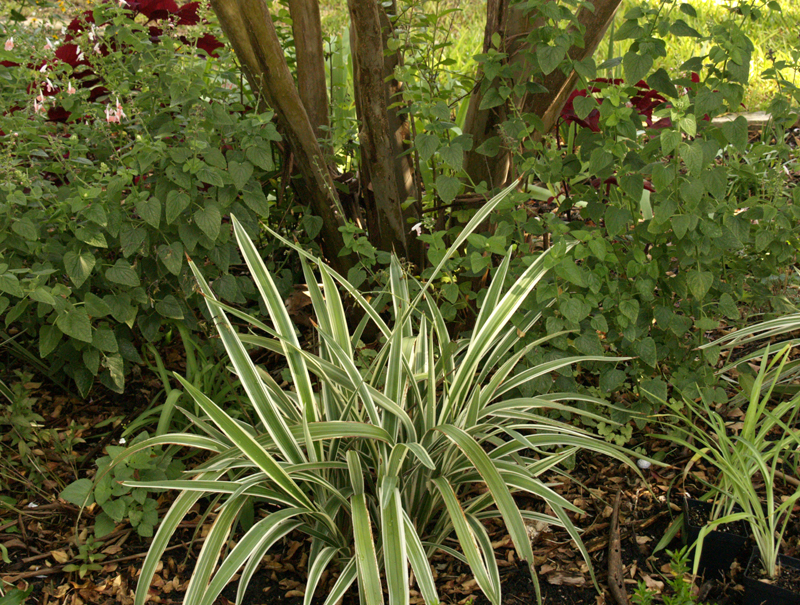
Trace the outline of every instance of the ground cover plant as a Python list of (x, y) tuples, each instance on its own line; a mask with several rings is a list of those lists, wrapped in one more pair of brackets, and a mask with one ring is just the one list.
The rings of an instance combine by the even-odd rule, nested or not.
[[(335, 596), (356, 580), (365, 602), (380, 601), (385, 581), (391, 599), (407, 600), (407, 558), (426, 601), (448, 584), (421, 561), (447, 553), (464, 561), (487, 598), (499, 601), (502, 561), (495, 563), (496, 548), (528, 562), (545, 555), (528, 544), (526, 519), (558, 525), (562, 543), (572, 543), (590, 499), (572, 483), (581, 474), (577, 444), (612, 454), (620, 450), (588, 436), (591, 428), (612, 442), (680, 458), (642, 430), (666, 402), (681, 414), (702, 400), (702, 415), (726, 431), (741, 400), (710, 336), (743, 325), (753, 313), (773, 316), (795, 310), (793, 294), (798, 228), (794, 151), (786, 134), (796, 119), (795, 48), (788, 48), (760, 78), (777, 88), (772, 121), (755, 136), (743, 118), (720, 123), (720, 115), (740, 109), (756, 70), (750, 28), (782, 18), (776, 5), (740, 4), (720, 22), (707, 23), (689, 3), (621, 7), (610, 28), (616, 2), (487, 4), (485, 28), (475, 36), (458, 36), (452, 26), (470, 19), (446, 2), (351, 3), (333, 35), (319, 28), (314, 3), (215, 2), (179, 4), (165, 0), (94, 4), (59, 30), (11, 21), (2, 24), (1, 157), (0, 303), (9, 343), (24, 364), (54, 378), (66, 372), (82, 396), (103, 397), (155, 373), (141, 409), (125, 411), (88, 450), (83, 425), (52, 432), (35, 425), (58, 422), (17, 380), (3, 420), (13, 431), (3, 481), (42, 500), (61, 494), (63, 510), (85, 507), (85, 517), (54, 561), (77, 582), (114, 567), (106, 548), (128, 525), (142, 538), (153, 533), (172, 498), (152, 488), (184, 487), (144, 566), (155, 583), (169, 536), (206, 515), (213, 521), (195, 572), (174, 583), (191, 600), (209, 599), (243, 565), (247, 577), (271, 543), (277, 550), (304, 531), (316, 540), (301, 568), (314, 581)], [(176, 441), (217, 455), (206, 467), (176, 448), (142, 450)], [(581, 538), (572, 557), (585, 560), (573, 577), (591, 580), (593, 547)], [(501, 292), (538, 282), (530, 297), (503, 307)], [(413, 531), (392, 532), (399, 505), (412, 517)], [(508, 335), (498, 341), (487, 326), (503, 315)], [(223, 340), (246, 393), (227, 373)], [(676, 39), (693, 53), (671, 62)], [(657, 468), (647, 478), (675, 494)], [(565, 576), (537, 560), (548, 582)], [(447, 420), (468, 436), (432, 428)], [(746, 364), (735, 378), (751, 393)], [(44, 461), (51, 446), (68, 464)], [(230, 475), (194, 480), (186, 477), (226, 470)], [(528, 506), (525, 491), (540, 495), (538, 508)], [(264, 29), (250, 37), (242, 18)], [(259, 315), (278, 317), (277, 333)], [(535, 422), (541, 442), (523, 431)], [(776, 374), (790, 381), (790, 362)], [(227, 562), (212, 575), (220, 551)], [(351, 40), (340, 23), (355, 23)], [(328, 505), (304, 501), (312, 492)], [(256, 534), (275, 523), (263, 542)], [(483, 353), (493, 362), (475, 367)]]

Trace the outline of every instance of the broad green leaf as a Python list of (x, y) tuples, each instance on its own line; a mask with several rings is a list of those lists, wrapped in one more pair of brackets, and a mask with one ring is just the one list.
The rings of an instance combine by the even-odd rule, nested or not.
[(436, 135), (428, 133), (419, 133), (414, 141), (422, 162), (428, 162), (439, 147), (439, 139)]
[(155, 309), (158, 313), (164, 317), (172, 319), (181, 320), (184, 318), (183, 311), (177, 299), (173, 295), (169, 294), (162, 299), (156, 302)]
[(194, 212), (193, 217), (196, 224), (210, 240), (215, 241), (219, 234), (222, 217), (218, 207), (214, 203), (209, 203), (204, 208), (200, 208)]
[(59, 497), (68, 502), (76, 506), (81, 508), (91, 503), (92, 501), (93, 482), (89, 479), (79, 479), (67, 485), (60, 493)]
[(734, 120), (724, 122), (721, 126), (722, 131), (729, 143), (733, 145), (739, 152), (744, 152), (746, 148), (748, 140), (748, 121), (742, 116), (738, 116)]
[(610, 238), (627, 231), (632, 219), (630, 211), (628, 210), (609, 205), (606, 210), (604, 219), (607, 232)]
[(634, 84), (645, 77), (653, 66), (653, 55), (646, 53), (638, 53), (634, 51), (628, 51), (623, 57), (623, 66), (625, 74), (625, 80), (630, 83)]
[(245, 154), (248, 160), (260, 168), (267, 171), (273, 171), (275, 167), (271, 152), (268, 146), (253, 146), (249, 147), (245, 150)]
[(452, 202), (461, 190), (462, 184), (458, 177), (443, 175), (437, 177), (435, 184), (436, 191), (443, 202), (448, 203)]
[(111, 314), (111, 309), (107, 302), (90, 292), (87, 292), (84, 297), (84, 305), (88, 313), (91, 318), (101, 318)]
[(682, 140), (680, 132), (670, 129), (663, 129), (659, 136), (662, 154), (667, 157), (678, 148)]
[(269, 215), (270, 207), (267, 199), (260, 185), (257, 181), (252, 181), (247, 184), (242, 193), (242, 198), (246, 206), (251, 210), (261, 219), (266, 219)]
[(449, 145), (439, 149), (439, 154), (445, 164), (454, 170), (461, 170), (463, 162), (464, 153), (462, 148), (457, 145)]
[(674, 215), (671, 220), (671, 224), (676, 237), (680, 240), (684, 237), (691, 225), (692, 219), (691, 215)]
[(638, 300), (634, 299), (628, 299), (620, 301), (619, 306), (620, 311), (633, 322), (636, 322), (638, 318), (640, 306)]
[(668, 394), (667, 385), (664, 381), (658, 378), (642, 380), (640, 388), (647, 398), (657, 404), (662, 404), (666, 403)]
[(586, 119), (593, 109), (597, 108), (597, 103), (593, 96), (582, 96), (578, 95), (573, 100), (573, 106), (576, 116), (582, 120)]
[(621, 189), (633, 200), (638, 202), (641, 198), (644, 187), (644, 179), (641, 173), (632, 173), (620, 176), (619, 180)]
[(503, 105), (506, 101), (501, 95), (496, 87), (491, 87), (486, 90), (481, 99), (479, 110), (482, 111)]
[(542, 45), (537, 48), (536, 56), (540, 67), (544, 75), (547, 75), (554, 71), (564, 59), (566, 54), (566, 49), (562, 46), (554, 46)]
[(681, 37), (703, 38), (703, 36), (696, 30), (690, 26), (682, 19), (676, 19), (670, 27), (670, 33), (676, 36)]
[(39, 354), (42, 359), (46, 358), (56, 347), (60, 341), (63, 333), (54, 325), (44, 324), (40, 326), (39, 333)]
[(189, 195), (181, 191), (176, 190), (172, 190), (167, 194), (166, 201), (166, 220), (167, 224), (172, 224), (179, 215), (188, 207), (191, 202)]
[(100, 351), (108, 353), (116, 353), (118, 350), (118, 346), (116, 337), (113, 331), (106, 327), (100, 327), (93, 332), (92, 342), (93, 346)]
[(88, 251), (77, 253), (73, 251), (69, 251), (64, 254), (64, 263), (67, 274), (76, 287), (80, 288), (89, 276), (96, 263), (94, 255)]
[(701, 144), (697, 141), (690, 143), (681, 143), (678, 147), (678, 153), (686, 165), (690, 173), (694, 176), (698, 176), (702, 171), (704, 162), (703, 161), (704, 156)]
[(713, 284), (713, 274), (709, 271), (701, 271), (693, 270), (688, 272), (687, 277), (687, 281), (690, 290), (695, 298), (699, 300), (703, 300)]
[(28, 241), (36, 241), (38, 238), (37, 228), (29, 218), (23, 218), (22, 219), (14, 221), (11, 226), (12, 231)]
[(656, 367), (657, 361), (657, 351), (655, 342), (652, 337), (647, 337), (634, 343), (634, 349), (637, 355), (647, 364), (652, 367)]
[(135, 227), (122, 231), (120, 235), (120, 245), (124, 257), (127, 258), (141, 250), (145, 241), (148, 239), (148, 234), (146, 228), (142, 227)]
[(9, 273), (0, 274), (0, 290), (17, 298), (23, 298), (25, 294), (20, 285), (19, 280), (15, 275)]
[(228, 170), (233, 180), (235, 187), (239, 190), (243, 190), (253, 173), (253, 165), (247, 161), (241, 162), (233, 161), (228, 162)]
[(664, 68), (660, 68), (647, 78), (647, 82), (652, 88), (661, 93), (676, 99), (679, 95), (677, 88), (673, 83), (667, 72)]
[(495, 157), (499, 151), (501, 146), (502, 140), (499, 136), (494, 136), (496, 137), (491, 137), (484, 141), (476, 150), (476, 152), (482, 155), (489, 157)]
[(155, 197), (149, 197), (151, 198), (138, 200), (135, 207), (137, 213), (144, 221), (155, 229), (158, 229), (160, 224), (162, 207), (161, 201)]
[(173, 241), (171, 244), (159, 246), (158, 253), (158, 257), (163, 263), (166, 268), (174, 275), (180, 275), (184, 253), (183, 246), (180, 241)]
[(92, 334), (90, 321), (88, 315), (83, 307), (71, 307), (59, 314), (56, 320), (56, 324), (61, 331), (68, 336), (84, 342), (92, 342)]
[(141, 284), (139, 278), (136, 272), (130, 264), (125, 259), (118, 259), (113, 266), (106, 270), (105, 275), (108, 280), (114, 283), (133, 287), (137, 287)]
[(222, 176), (222, 171), (221, 169), (204, 164), (196, 173), (198, 178), (204, 183), (219, 187), (225, 187), (225, 182)]

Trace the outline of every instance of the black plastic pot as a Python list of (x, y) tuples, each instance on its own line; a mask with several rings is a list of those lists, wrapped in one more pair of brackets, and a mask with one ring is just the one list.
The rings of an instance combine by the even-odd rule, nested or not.
[[(755, 565), (760, 565), (759, 559), (760, 555), (757, 548), (754, 548), (745, 575), (744, 581), (745, 591), (743, 605), (800, 605), (800, 594), (776, 585), (761, 581), (755, 576), (753, 570)], [(779, 555), (778, 562), (781, 567), (788, 567), (800, 570), (800, 559)]]
[[(747, 533), (746, 526), (740, 522), (725, 525), (708, 533), (704, 538), (698, 572), (708, 579), (720, 579), (729, 573), (732, 564), (738, 558), (742, 563), (747, 560), (749, 552), (747, 548)], [(692, 545), (697, 541), (702, 526), (694, 525), (690, 518), (690, 512), (699, 510), (704, 517), (711, 517), (712, 505), (702, 501), (687, 498), (684, 502), (684, 519), (683, 536), (685, 545)]]

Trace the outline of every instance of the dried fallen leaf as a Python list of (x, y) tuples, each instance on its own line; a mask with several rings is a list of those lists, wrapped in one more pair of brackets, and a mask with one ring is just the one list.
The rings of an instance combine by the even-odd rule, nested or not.
[(64, 564), (68, 562), (71, 558), (65, 551), (61, 550), (54, 551), (50, 551), (50, 554), (56, 562), (60, 564)]
[(586, 580), (583, 576), (567, 575), (560, 572), (555, 572), (546, 576), (547, 582), (550, 584), (560, 586), (560, 585), (583, 586), (586, 582)]

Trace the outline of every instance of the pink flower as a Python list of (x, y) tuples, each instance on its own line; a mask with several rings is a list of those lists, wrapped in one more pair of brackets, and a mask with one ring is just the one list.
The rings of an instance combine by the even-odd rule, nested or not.
[(41, 92), (36, 98), (36, 101), (40, 102), (38, 103), (43, 103), (44, 101), (44, 96)]
[(120, 123), (122, 118), (127, 117), (124, 112), (121, 104), (117, 97), (115, 110), (107, 106), (105, 110), (106, 118), (107, 123)]
[(71, 81), (68, 81), (68, 85), (67, 92), (69, 95), (72, 95), (76, 93), (77, 92), (76, 90), (71, 83)]
[(7, 51), (12, 51), (14, 47), (14, 41), (13, 37), (11, 37), (5, 42), (4, 46), (4, 50)]
[(34, 100), (33, 106), (35, 114), (36, 113), (42, 113), (44, 112), (44, 108), (42, 103), (41, 103), (36, 100)]
[(53, 45), (49, 39), (46, 39), (46, 45), (45, 45), (43, 50), (47, 51), (49, 50), (53, 50), (54, 46)]

